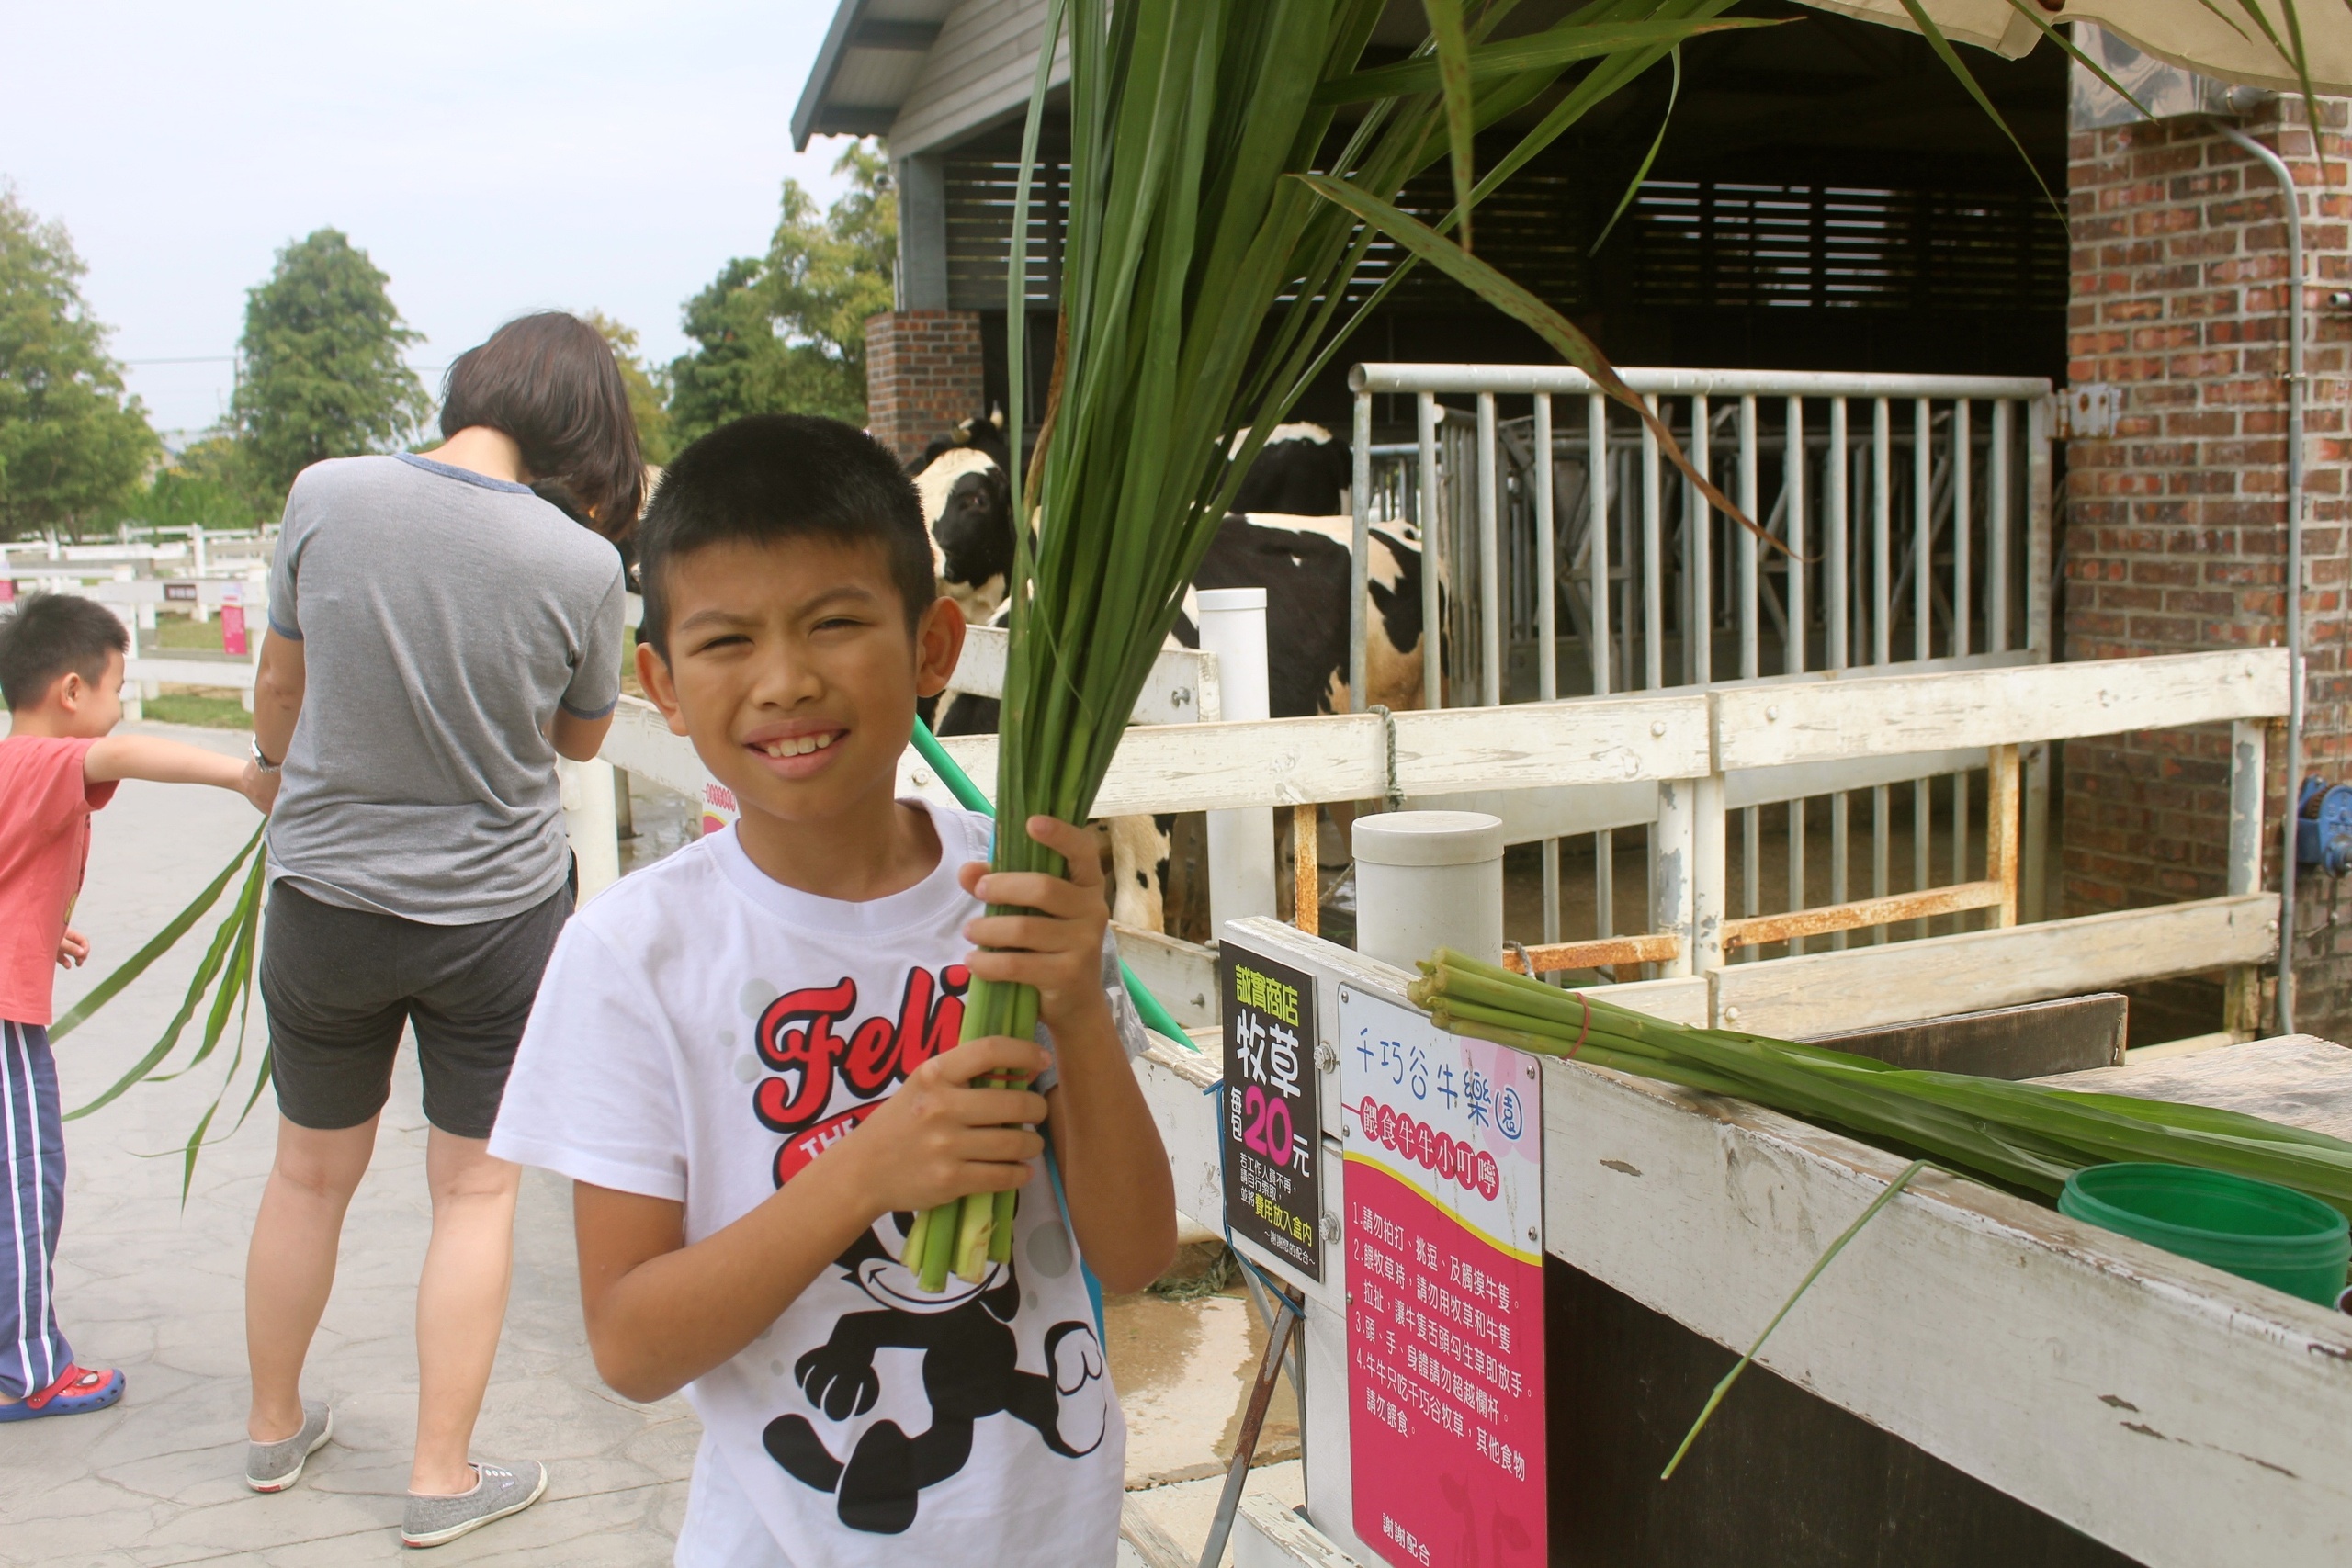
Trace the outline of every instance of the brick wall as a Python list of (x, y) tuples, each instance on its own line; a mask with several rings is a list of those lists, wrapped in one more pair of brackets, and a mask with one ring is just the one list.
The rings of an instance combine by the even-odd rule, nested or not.
[(918, 457), (930, 441), (947, 434), (957, 423), (986, 412), (979, 318), (977, 313), (942, 310), (884, 311), (866, 321), (867, 413), (870, 433), (906, 461)]
[[(2066, 448), (2064, 657), (2079, 660), (2277, 644), (2283, 641), (2288, 254), (2282, 195), (2266, 169), (2199, 118), (2073, 133), (2068, 155), (2071, 222), (2070, 380), (2118, 387), (2121, 416), (2111, 437), (2070, 439)], [(2227, 727), (2073, 741), (2064, 749), (2062, 913), (2077, 914), (2217, 895), (2225, 891)], [(2305, 771), (2336, 780), (2352, 769), (2352, 684), (2346, 676), (2345, 349), (2352, 317), (2324, 301), (2347, 278), (2347, 176), (2336, 162), (2335, 189), (2324, 186), (2299, 101), (2245, 125), (2294, 169), (2305, 226), (2309, 443), (2303, 605), (2311, 674)], [(2307, 871), (2299, 902), (2299, 1026), (2352, 1038), (2352, 934), (2336, 922), (2337, 887)], [(2272, 742), (2267, 885), (2278, 886), (2277, 821), (2285, 786), (2282, 734)], [(2325, 100), (2324, 152), (2341, 158), (2346, 100)]]

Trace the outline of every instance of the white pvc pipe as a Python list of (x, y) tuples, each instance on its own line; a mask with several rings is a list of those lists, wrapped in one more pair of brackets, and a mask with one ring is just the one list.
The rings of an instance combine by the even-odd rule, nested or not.
[(2294, 1033), (2297, 863), (2297, 825), (2303, 746), (2305, 669), (2301, 610), (2305, 361), (2303, 233), (2299, 194), (2289, 168), (2278, 154), (2226, 123), (2215, 122), (2222, 134), (2264, 164), (2279, 186), (2288, 230), (2290, 287), (2288, 290), (2290, 363), (2287, 389), (2289, 419), (2287, 466), (2287, 579), (2284, 588), (2286, 638), (2290, 653), (2290, 684), (2281, 853), (2281, 893), (2277, 995), (2278, 1027), (2281, 1034)]
[(557, 763), (563, 823), (577, 865), (579, 880), (578, 906), (583, 906), (619, 878), (617, 813), (613, 765), (600, 757), (582, 763), (560, 758)]
[(1503, 952), (1503, 829), (1500, 818), (1480, 812), (1407, 811), (1356, 818), (1351, 831), (1357, 879), (1357, 946), (1363, 954), (1409, 971), (1442, 946), (1490, 963), (1499, 962)]
[[(2035, 399), (2049, 396), (2052, 384), (2044, 378), (1681, 368), (1621, 369), (1622, 382), (1635, 393), (1719, 396), (1785, 395), (1951, 399), (1956, 397)], [(1406, 393), (1589, 394), (1600, 389), (1583, 372), (1564, 367), (1462, 364), (1367, 363), (1351, 369), (1350, 388), (1357, 392)]]
[[(1217, 658), (1223, 718), (1227, 721), (1262, 720), (1272, 716), (1266, 636), (1266, 592), (1262, 587), (1200, 591), (1198, 596), (1200, 649)], [(1277, 916), (1274, 816), (1267, 807), (1206, 813), (1211, 929), (1222, 931), (1226, 921), (1251, 916)]]

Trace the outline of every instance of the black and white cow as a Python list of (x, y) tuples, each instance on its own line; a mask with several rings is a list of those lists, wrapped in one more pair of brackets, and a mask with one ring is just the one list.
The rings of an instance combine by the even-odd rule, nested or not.
[[(1311, 510), (1228, 514), (1195, 575), (1192, 590), (1260, 586), (1268, 592), (1269, 708), (1276, 718), (1341, 711), (1349, 707), (1348, 610), (1352, 517), (1339, 513), (1349, 464), (1347, 450), (1318, 425), (1280, 426), (1244, 481), (1242, 494), (1274, 497)], [(1001, 618), (1012, 557), (1012, 512), (1002, 463), (985, 445), (993, 432), (976, 420), (953, 442), (936, 443), (916, 481), (932, 530), (942, 588), (975, 624)], [(1370, 530), (1366, 579), (1368, 702), (1400, 710), (1423, 706), (1421, 555), (1414, 531), (1395, 523)], [(1127, 925), (1160, 930), (1172, 818), (1136, 818), (1107, 822), (1113, 852), (1114, 918)], [(941, 736), (994, 734), (1001, 712), (997, 700), (952, 692), (933, 716)], [(1170, 640), (1187, 649), (1199, 644), (1191, 593)]]
[(1249, 470), (1230, 507), (1238, 513), (1271, 513), (1308, 516), (1330, 515), (1346, 510), (1345, 497), (1351, 481), (1351, 456), (1348, 446), (1337, 441), (1328, 428), (1309, 422), (1278, 424)]

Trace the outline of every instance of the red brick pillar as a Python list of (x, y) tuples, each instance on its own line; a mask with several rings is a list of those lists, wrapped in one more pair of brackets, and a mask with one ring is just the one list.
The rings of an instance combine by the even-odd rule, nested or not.
[(918, 457), (929, 442), (948, 433), (957, 423), (986, 412), (979, 317), (976, 312), (938, 310), (912, 310), (878, 313), (866, 321), (867, 410), (869, 432), (905, 461)]
[[(2069, 378), (2116, 389), (2113, 430), (2075, 434), (2066, 448), (2064, 657), (2077, 660), (2282, 643), (2284, 628), (2287, 234), (2282, 195), (2267, 171), (2199, 117), (2074, 132), (2068, 154), (2073, 249)], [(2352, 774), (2352, 691), (2346, 682), (2345, 314), (2325, 302), (2348, 276), (2341, 100), (2324, 100), (2326, 152), (2338, 175), (2334, 190), (2322, 178), (2300, 102), (2290, 99), (2245, 124), (2247, 131), (2278, 150), (2295, 174), (2305, 231), (2308, 393), (2304, 613), (2310, 678), (2305, 772), (2336, 781)], [(2078, 914), (2218, 895), (2225, 890), (2228, 735), (2224, 725), (2068, 742), (2064, 773), (2063, 911)], [(2352, 1039), (2352, 933), (2338, 923), (2340, 886), (2306, 869), (2298, 902), (2298, 1027)], [(2272, 736), (2264, 881), (2278, 886), (2278, 817), (2285, 793), (2283, 728)], [(2143, 999), (2159, 1008), (2179, 1005), (2185, 1024), (2199, 1005), (2190, 988), (2172, 986)], [(2200, 1005), (2221, 1021), (2210, 985)], [(2266, 987), (2262, 1027), (2276, 1017)]]

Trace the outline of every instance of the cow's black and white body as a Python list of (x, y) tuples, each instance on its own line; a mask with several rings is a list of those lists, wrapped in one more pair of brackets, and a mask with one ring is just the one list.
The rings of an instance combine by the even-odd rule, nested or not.
[[(1240, 492), (1289, 502), (1301, 510), (1236, 513), (1226, 517), (1194, 579), (1170, 639), (1183, 648), (1199, 646), (1193, 591), (1256, 586), (1266, 590), (1271, 716), (1299, 716), (1351, 709), (1349, 640), (1352, 518), (1340, 511), (1349, 462), (1348, 450), (1318, 425), (1284, 425), (1261, 452)], [(970, 623), (1001, 622), (1013, 551), (1012, 507), (1002, 463), (967, 433), (967, 443), (939, 445), (918, 477), (943, 592), (956, 600)], [(1414, 532), (1399, 523), (1371, 528), (1366, 569), (1367, 703), (1401, 710), (1423, 706), (1421, 552)], [(1172, 817), (1110, 818), (1114, 919), (1147, 930), (1161, 930)], [(942, 737), (995, 733), (1001, 707), (995, 699), (952, 692), (938, 708), (933, 727)]]
[[(1336, 440), (1329, 429), (1308, 422), (1277, 425), (1251, 466), (1230, 506), (1236, 513), (1273, 513), (1293, 515), (1327, 515), (1347, 511), (1346, 495), (1351, 481), (1351, 456), (1348, 446)], [(1237, 454), (1242, 437), (1234, 438)]]

